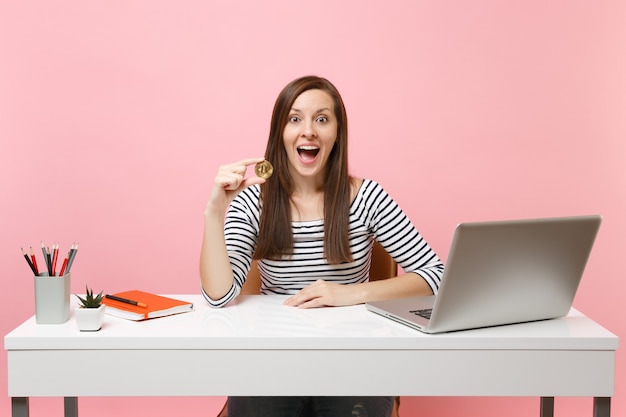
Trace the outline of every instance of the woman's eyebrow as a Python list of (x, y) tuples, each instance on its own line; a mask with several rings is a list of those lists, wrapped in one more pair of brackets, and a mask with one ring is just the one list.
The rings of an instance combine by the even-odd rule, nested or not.
[[(331, 109), (327, 107), (323, 107), (325, 108), (321, 108), (315, 111), (316, 115), (318, 113), (327, 112), (331, 112)], [(290, 112), (302, 113), (302, 110), (295, 108), (291, 108)]]

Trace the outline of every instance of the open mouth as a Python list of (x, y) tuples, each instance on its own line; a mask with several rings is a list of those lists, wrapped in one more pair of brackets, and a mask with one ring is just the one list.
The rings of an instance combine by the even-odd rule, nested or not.
[(315, 146), (301, 146), (297, 148), (298, 153), (302, 161), (307, 162), (313, 161), (316, 157), (319, 152), (319, 148)]

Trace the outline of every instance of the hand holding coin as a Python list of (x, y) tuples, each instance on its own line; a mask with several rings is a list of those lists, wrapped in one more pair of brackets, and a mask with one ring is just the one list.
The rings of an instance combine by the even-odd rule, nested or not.
[(264, 182), (266, 178), (255, 176), (246, 177), (246, 173), (248, 166), (254, 165), (263, 162), (264, 158), (250, 158), (229, 164), (220, 166), (214, 180), (214, 184), (209, 201), (209, 209), (214, 209), (220, 212), (225, 209), (240, 191), (255, 184), (260, 184)]
[(270, 178), (273, 173), (273, 167), (272, 165), (269, 161), (265, 160), (260, 162), (255, 165), (255, 174), (259, 177), (266, 179)]

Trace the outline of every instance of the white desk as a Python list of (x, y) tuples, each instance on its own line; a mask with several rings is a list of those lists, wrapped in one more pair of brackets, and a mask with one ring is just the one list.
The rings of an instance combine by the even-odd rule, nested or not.
[[(195, 312), (140, 322), (134, 322), (107, 316), (101, 332), (79, 332), (73, 317), (63, 325), (36, 325), (34, 316), (5, 336), (5, 348), (8, 352), (8, 389), (14, 417), (28, 417), (28, 396), (65, 396), (66, 416), (77, 416), (77, 396), (215, 396), (238, 395), (344, 395), (465, 396), (541, 396), (541, 414), (546, 417), (553, 416), (553, 399), (557, 396), (594, 396), (594, 417), (609, 417), (610, 399), (614, 393), (614, 366), (617, 337), (574, 309), (563, 319), (436, 335), (426, 335), (366, 311), (364, 305), (306, 310), (283, 306), (281, 296), (248, 296), (223, 309), (210, 309), (200, 295), (173, 295), (195, 303)], [(100, 378), (81, 379), (77, 369), (102, 369)]]

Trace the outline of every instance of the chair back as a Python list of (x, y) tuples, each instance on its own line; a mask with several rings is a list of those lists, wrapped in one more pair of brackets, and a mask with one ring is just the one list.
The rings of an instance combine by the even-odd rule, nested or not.
[[(385, 279), (397, 276), (397, 264), (381, 245), (376, 241), (374, 241), (370, 271), (370, 280), (374, 281), (375, 280)], [(245, 294), (252, 295), (260, 293), (261, 283), (260, 273), (258, 269), (257, 261), (253, 260), (251, 267), (241, 291), (241, 294)]]

